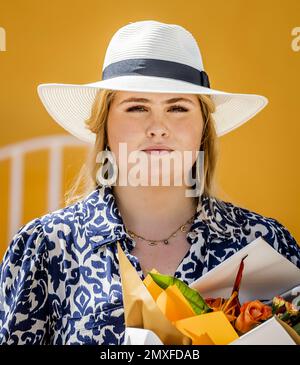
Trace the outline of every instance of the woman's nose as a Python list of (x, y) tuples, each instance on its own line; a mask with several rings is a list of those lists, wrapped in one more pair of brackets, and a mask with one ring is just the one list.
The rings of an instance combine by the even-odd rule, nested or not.
[(154, 136), (161, 136), (165, 137), (169, 135), (169, 133), (168, 129), (164, 123), (157, 120), (151, 122), (147, 129), (147, 136), (153, 137)]

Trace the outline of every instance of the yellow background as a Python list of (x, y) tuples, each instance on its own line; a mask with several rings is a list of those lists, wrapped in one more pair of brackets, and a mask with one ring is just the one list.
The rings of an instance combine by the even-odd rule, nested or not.
[[(0, 26), (6, 29), (6, 52), (0, 52), (0, 147), (36, 137), (63, 133), (67, 133), (50, 118), (38, 98), (36, 88), (39, 83), (57, 82), (68, 83), (88, 83), (101, 79), (102, 64), (107, 46), (114, 32), (122, 26), (130, 22), (149, 19), (179, 24), (185, 27), (194, 35), (200, 47), (206, 71), (210, 77), (211, 87), (225, 91), (261, 94), (269, 98), (269, 105), (251, 120), (236, 130), (220, 138), (221, 153), (218, 170), (218, 180), (222, 190), (221, 198), (267, 216), (275, 218), (285, 225), (296, 239), (300, 243), (300, 194), (299, 147), (300, 125), (299, 111), (300, 53), (292, 50), (292, 29), (300, 26), (300, 0), (260, 0), (170, 1), (154, 0), (146, 2), (129, 0), (107, 2), (99, 0), (0, 0)], [(25, 206), (22, 214), (24, 223), (46, 212), (46, 203), (47, 157), (46, 153), (31, 154), (26, 157), (25, 189)], [(7, 161), (0, 163), (0, 258), (8, 244), (7, 233), (8, 185), (7, 180), (10, 165)], [(63, 187), (68, 185), (84, 158), (84, 152), (66, 151)]]

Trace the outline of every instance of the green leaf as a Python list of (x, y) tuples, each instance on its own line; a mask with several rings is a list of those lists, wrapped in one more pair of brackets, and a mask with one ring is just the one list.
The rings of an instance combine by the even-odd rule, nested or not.
[(166, 290), (169, 286), (176, 285), (180, 291), (187, 300), (191, 306), (194, 311), (197, 315), (214, 311), (209, 307), (205, 301), (201, 296), (197, 290), (191, 288), (181, 280), (168, 275), (157, 274), (149, 272), (150, 275), (157, 285), (159, 285), (162, 289)]

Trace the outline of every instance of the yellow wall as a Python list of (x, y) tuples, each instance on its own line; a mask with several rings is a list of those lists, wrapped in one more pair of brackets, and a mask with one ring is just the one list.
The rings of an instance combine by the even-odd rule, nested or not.
[[(299, 111), (300, 53), (292, 50), (292, 29), (300, 26), (300, 0), (226, 0), (205, 1), (199, 0), (188, 1), (176, 0), (168, 1), (156, 0), (145, 2), (129, 0), (124, 1), (78, 0), (0, 0), (0, 26), (6, 30), (6, 52), (0, 52), (0, 147), (35, 137), (61, 133), (66, 133), (48, 115), (39, 100), (36, 90), (37, 84), (46, 82), (85, 83), (100, 80), (105, 50), (112, 35), (118, 28), (129, 22), (147, 19), (180, 24), (192, 32), (200, 45), (205, 67), (213, 88), (234, 92), (263, 94), (269, 98), (269, 105), (251, 121), (220, 139), (221, 154), (218, 171), (219, 181), (223, 191), (222, 198), (267, 216), (274, 217), (285, 225), (300, 243), (300, 194), (299, 147), (300, 125)], [(44, 183), (46, 179), (45, 156), (32, 154), (26, 159), (25, 208), (22, 215), (24, 222), (45, 212)], [(8, 187), (6, 181), (9, 170), (9, 163), (0, 163), (0, 258), (8, 242), (6, 236)], [(83, 161), (79, 153), (77, 158), (66, 157), (69, 170), (64, 176), (64, 187)]]

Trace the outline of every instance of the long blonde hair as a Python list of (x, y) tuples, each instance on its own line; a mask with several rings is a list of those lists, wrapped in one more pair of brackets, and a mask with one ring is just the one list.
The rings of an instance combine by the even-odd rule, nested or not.
[[(65, 204), (68, 205), (82, 199), (95, 189), (98, 184), (96, 180), (96, 174), (98, 169), (98, 165), (96, 159), (98, 152), (104, 150), (108, 143), (107, 132), (107, 120), (110, 106), (116, 92), (115, 90), (102, 89), (97, 92), (92, 108), (90, 118), (86, 120), (86, 125), (88, 129), (96, 135), (95, 143), (75, 180), (70, 188), (65, 195)], [(215, 196), (217, 189), (217, 185), (215, 179), (215, 173), (217, 161), (218, 149), (218, 138), (216, 134), (212, 113), (215, 111), (215, 105), (210, 95), (197, 95), (201, 107), (204, 123), (200, 151), (204, 151), (204, 183), (203, 194), (207, 196)], [(193, 175), (195, 172), (196, 164), (193, 165)]]

